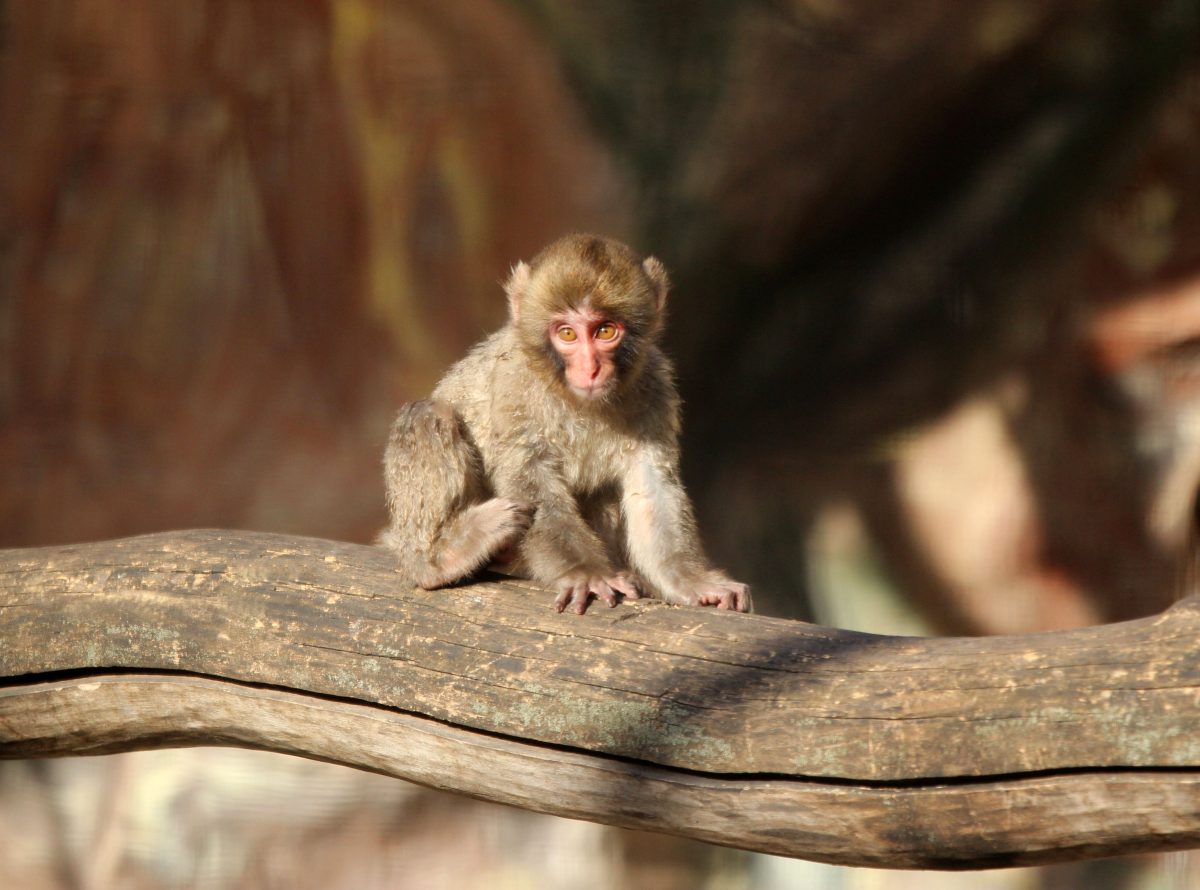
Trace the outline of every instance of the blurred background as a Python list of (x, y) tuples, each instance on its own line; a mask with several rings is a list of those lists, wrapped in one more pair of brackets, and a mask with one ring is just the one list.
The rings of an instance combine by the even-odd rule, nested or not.
[[(547, 0), (0, 0), (0, 547), (33, 546), (208, 525), (369, 541), (385, 521), (379, 458), (397, 404), (426, 394), (447, 366), (505, 318), (500, 282), (512, 264), (569, 230), (602, 231), (663, 259), (675, 279), (668, 340), (685, 398), (685, 473), (713, 557), (753, 587), (759, 612), (890, 634), (1017, 634), (1151, 615), (1192, 589), (1200, 426), (1200, 0), (785, 0), (558, 3)], [(196, 748), (88, 759), (0, 763), (0, 887), (32, 890), (202, 888), (830, 888), (1177, 890), (1200, 886), (1200, 862), (1191, 853), (962, 876), (831, 868), (523, 813), (333, 766), (253, 752)]]

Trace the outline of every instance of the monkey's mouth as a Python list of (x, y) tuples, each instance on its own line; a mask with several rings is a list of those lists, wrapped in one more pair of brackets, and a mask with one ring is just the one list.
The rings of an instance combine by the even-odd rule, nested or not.
[(583, 401), (590, 402), (603, 400), (609, 395), (612, 389), (611, 380), (606, 380), (603, 382), (594, 383), (586, 387), (582, 387), (568, 382), (567, 387), (574, 396)]

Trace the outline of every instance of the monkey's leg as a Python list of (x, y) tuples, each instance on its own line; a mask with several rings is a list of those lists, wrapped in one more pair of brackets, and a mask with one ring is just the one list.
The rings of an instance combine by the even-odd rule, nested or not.
[(505, 551), (509, 551), (530, 526), (533, 510), (526, 505), (504, 499), (494, 498), (482, 503), (476, 504), (451, 517), (441, 531), (434, 544), (429, 572), (416, 580), (420, 586), (429, 589), (452, 583), (474, 573)]
[(394, 423), (385, 456), (385, 474), (391, 524), (379, 537), (379, 543), (396, 553), (402, 573), (424, 588), (438, 587), (467, 577), (520, 539), (531, 523), (533, 508), (513, 501), (495, 498), (480, 502), (485, 493), (481, 457), (452, 406), (433, 400), (410, 403), (401, 408)]

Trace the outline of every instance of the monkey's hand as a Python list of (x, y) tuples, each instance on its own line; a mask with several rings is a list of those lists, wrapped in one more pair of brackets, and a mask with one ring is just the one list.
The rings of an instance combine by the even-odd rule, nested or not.
[(719, 609), (752, 612), (752, 601), (749, 586), (732, 580), (713, 570), (683, 590), (664, 595), (664, 600), (674, 603), (697, 606), (714, 606)]
[(641, 595), (637, 578), (629, 572), (601, 573), (580, 569), (563, 574), (555, 583), (555, 588), (559, 591), (555, 600), (555, 610), (561, 613), (569, 608), (577, 614), (583, 615), (592, 599), (599, 599), (611, 608), (617, 605), (620, 595), (628, 599), (638, 599)]

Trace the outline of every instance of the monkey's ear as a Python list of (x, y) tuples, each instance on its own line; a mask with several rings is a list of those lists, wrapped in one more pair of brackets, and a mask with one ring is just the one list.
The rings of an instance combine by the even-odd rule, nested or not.
[(642, 264), (642, 269), (655, 288), (657, 299), (656, 309), (660, 312), (664, 309), (668, 292), (670, 287), (670, 282), (668, 274), (662, 263), (656, 257), (646, 257)]
[(530, 278), (530, 268), (524, 261), (519, 261), (512, 269), (509, 278), (504, 287), (508, 300), (511, 320), (515, 323), (519, 322), (520, 304), (528, 285)]

